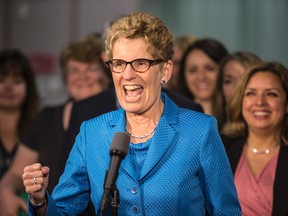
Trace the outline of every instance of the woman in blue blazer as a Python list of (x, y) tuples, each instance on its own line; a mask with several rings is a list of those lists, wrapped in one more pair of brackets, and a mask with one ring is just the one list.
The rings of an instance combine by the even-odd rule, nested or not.
[(66, 165), (65, 170), (51, 196), (46, 191), (49, 173), (49, 168), (40, 164), (34, 164), (24, 168), (23, 180), (26, 190), (30, 194), (29, 201), (30, 214), (45, 215), (77, 215), (85, 209), (91, 199), (97, 214), (111, 215), (111, 210), (115, 212), (115, 207), (110, 207), (110, 199), (105, 209), (102, 204), (103, 184), (106, 186), (105, 175), (110, 159), (109, 151), (113, 135), (119, 132), (127, 133), (130, 137), (128, 153), (122, 162), (118, 171), (116, 185), (120, 195), (120, 203), (117, 207), (117, 214), (124, 215), (203, 215), (207, 213), (211, 215), (241, 215), (241, 211), (237, 196), (232, 174), (226, 154), (217, 129), (217, 123), (214, 117), (186, 109), (177, 107), (165, 93), (161, 93), (161, 86), (170, 79), (172, 71), (173, 35), (161, 21), (156, 17), (146, 13), (133, 13), (116, 21), (106, 33), (106, 51), (110, 59), (107, 64), (112, 72), (113, 79), (120, 109), (102, 115), (84, 122), (77, 137)]

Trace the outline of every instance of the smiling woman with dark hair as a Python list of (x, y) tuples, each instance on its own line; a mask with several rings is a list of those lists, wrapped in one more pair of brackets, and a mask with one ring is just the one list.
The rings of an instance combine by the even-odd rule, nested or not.
[[(24, 132), (40, 109), (40, 99), (37, 91), (34, 72), (26, 56), (20, 51), (15, 49), (0, 50), (0, 181), (3, 181), (4, 176), (12, 165), (12, 163), (15, 159), (17, 150), (20, 148), (20, 144), (22, 140)], [(25, 197), (27, 196), (22, 186), (19, 190), (17, 190), (15, 195), (16, 199), (22, 201), (22, 207), (26, 208), (24, 200), (22, 200), (18, 197), (19, 193)], [(0, 204), (1, 214), (6, 215), (6, 208), (2, 205), (2, 200), (7, 200), (7, 197), (0, 193)], [(0, 192), (4, 192), (1, 187)]]
[(220, 41), (210, 38), (198, 40), (188, 47), (183, 55), (183, 57), (180, 65), (179, 78), (178, 76), (179, 84), (179, 92), (185, 96), (193, 100), (201, 105), (204, 111), (204, 113), (212, 115), (217, 118), (220, 127), (222, 125), (224, 109), (223, 108), (223, 96), (221, 90), (218, 86), (217, 81), (220, 74), (219, 72), (219, 68), (221, 61), (228, 55), (228, 51)]
[(36, 88), (35, 77), (31, 66), (27, 58), (18, 50), (11, 49), (0, 51), (0, 126), (0, 179), (1, 179), (11, 163), (25, 128), (27, 127), (32, 119), (37, 113), (40, 107), (40, 99)]

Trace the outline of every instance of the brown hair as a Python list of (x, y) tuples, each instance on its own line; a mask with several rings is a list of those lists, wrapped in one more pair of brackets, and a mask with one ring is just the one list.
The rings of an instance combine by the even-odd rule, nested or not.
[[(243, 67), (245, 71), (246, 72), (253, 67), (262, 63), (262, 60), (256, 55), (250, 52), (246, 51), (239, 51), (235, 52), (226, 56), (221, 63), (219, 69), (219, 75), (218, 79), (217, 84), (223, 93), (223, 87), (224, 73), (224, 69), (228, 62), (233, 61), (233, 60), (239, 62)], [(223, 105), (226, 106), (226, 104)]]
[(111, 78), (111, 74), (110, 72), (105, 65), (101, 57), (102, 52), (103, 50), (103, 46), (101, 41), (101, 37), (96, 35), (89, 35), (77, 41), (73, 41), (69, 43), (66, 47), (63, 48), (60, 55), (59, 62), (61, 67), (63, 80), (66, 80), (67, 74), (67, 69), (66, 71), (67, 64), (69, 60), (74, 60), (86, 63), (92, 63), (96, 62), (99, 63), (104, 73), (107, 77)]
[[(247, 136), (248, 132), (247, 125), (243, 117), (242, 112), (242, 103), (246, 87), (248, 83), (252, 76), (259, 72), (268, 72), (272, 73), (277, 76), (280, 80), (283, 88), (286, 94), (286, 106), (288, 102), (288, 70), (282, 64), (275, 62), (268, 62), (253, 68), (248, 72), (242, 76), (236, 87), (234, 96), (229, 103), (227, 107), (227, 122), (224, 126), (222, 133), (227, 136), (233, 137), (242, 136)], [(288, 113), (286, 113), (281, 125), (280, 140), (282, 144), (288, 145)]]

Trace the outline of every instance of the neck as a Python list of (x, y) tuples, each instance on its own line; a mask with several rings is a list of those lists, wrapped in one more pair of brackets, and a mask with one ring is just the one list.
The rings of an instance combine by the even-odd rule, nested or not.
[(64, 108), (63, 115), (63, 127), (65, 131), (68, 129), (70, 121), (71, 114), (73, 105), (74, 104), (73, 101), (68, 101), (70, 102), (67, 102)]
[(17, 126), (20, 116), (21, 112), (19, 110), (9, 111), (5, 111), (1, 110), (0, 113), (0, 128), (3, 129), (13, 128), (17, 128)]
[(212, 110), (213, 112), (212, 107), (212, 101), (210, 100), (199, 100), (195, 99), (195, 102), (199, 103), (203, 109), (205, 114), (208, 114), (212, 115), (213, 114)]
[(275, 146), (277, 143), (279, 146), (280, 142), (280, 133), (275, 131), (261, 131), (249, 130), (248, 135), (247, 142), (251, 145), (256, 148), (263, 149), (271, 148)]
[(250, 134), (247, 140), (247, 144), (252, 147), (260, 151), (263, 150), (270, 149), (274, 149), (275, 147), (280, 145), (279, 141), (275, 139), (275, 137), (274, 136), (268, 137), (257, 137), (252, 135), (251, 137)]
[(164, 107), (164, 105), (162, 101), (154, 109), (149, 111), (144, 114), (142, 114), (126, 113), (126, 117), (127, 121), (126, 125), (126, 129), (128, 132), (127, 134), (131, 136), (131, 141), (135, 143), (145, 141), (153, 136), (154, 132), (155, 131), (163, 111)]

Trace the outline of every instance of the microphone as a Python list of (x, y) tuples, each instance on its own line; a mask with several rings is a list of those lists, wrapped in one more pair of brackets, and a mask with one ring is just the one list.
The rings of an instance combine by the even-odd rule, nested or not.
[(130, 141), (130, 136), (123, 132), (117, 132), (116, 134), (115, 132), (110, 149), (110, 157), (111, 157), (108, 171), (106, 171), (106, 173), (104, 183), (104, 190), (101, 202), (101, 212), (103, 212), (107, 204), (107, 201), (111, 199), (111, 194), (114, 192), (116, 180), (118, 176), (118, 172), (120, 165), (122, 161), (125, 157), (127, 155)]

